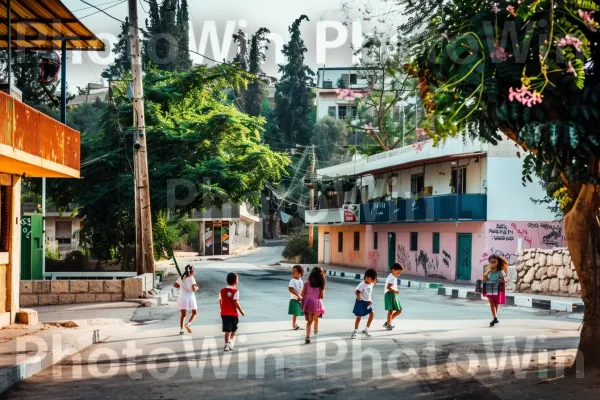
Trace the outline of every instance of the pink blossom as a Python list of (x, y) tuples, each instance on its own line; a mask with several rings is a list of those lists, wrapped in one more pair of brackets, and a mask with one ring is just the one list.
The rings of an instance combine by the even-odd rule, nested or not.
[(514, 10), (514, 6), (510, 5), (506, 7), (506, 9), (509, 13), (511, 15), (514, 17), (516, 17), (517, 16)]
[(367, 124), (366, 124), (362, 127), (366, 130), (366, 134), (372, 134), (373, 132), (373, 128), (371, 123)]
[(523, 85), (520, 89), (509, 88), (509, 101), (513, 101), (515, 100), (528, 107), (532, 107), (533, 105), (542, 103), (542, 94), (536, 91), (532, 93), (527, 87)]
[(569, 36), (571, 35), (566, 35), (565, 37), (561, 38), (557, 45), (560, 47), (572, 46), (579, 52), (581, 52), (582, 43), (581, 40), (575, 37)]
[(493, 13), (497, 14), (500, 10), (497, 6), (493, 6), (491, 10)]
[(444, 38), (445, 40), (449, 40), (449, 37), (447, 33), (443, 33), (441, 34), (442, 38)]
[(584, 22), (592, 32), (597, 32), (597, 27), (598, 23), (593, 19), (593, 15), (596, 11), (584, 11), (580, 9), (581, 10), (578, 10), (579, 15), (583, 20)]
[(577, 76), (577, 74), (571, 62), (572, 61), (568, 61), (568, 64), (567, 73), (572, 73), (576, 78)]
[(512, 56), (512, 54), (508, 52), (503, 48), (499, 46), (498, 42), (494, 42), (496, 43), (494, 45), (496, 50), (495, 52), (490, 54), (490, 58), (493, 60), (495, 58), (500, 61), (505, 61)]

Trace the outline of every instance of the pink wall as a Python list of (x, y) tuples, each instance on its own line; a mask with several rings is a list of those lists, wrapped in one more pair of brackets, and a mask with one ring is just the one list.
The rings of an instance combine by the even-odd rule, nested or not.
[(478, 255), (475, 261), (481, 267), (485, 266), (488, 261), (488, 257), (493, 254), (497, 254), (506, 258), (510, 265), (514, 265), (516, 261), (516, 254), (519, 249), (540, 248), (546, 249), (566, 246), (566, 240), (564, 236), (563, 225), (561, 222), (534, 222), (512, 221), (488, 221), (485, 225), (485, 238), (484, 251)]
[[(455, 280), (456, 276), (457, 239), (457, 233), (472, 233), (472, 280), (477, 272), (476, 261), (482, 251), (484, 244), (484, 224), (480, 222), (461, 222), (458, 226), (454, 223), (432, 223), (377, 225), (371, 226), (372, 232), (367, 231), (367, 267), (374, 267), (381, 272), (388, 272), (388, 233), (392, 232), (396, 234), (396, 261), (404, 265), (406, 274), (411, 275), (429, 276), (436, 275), (443, 277), (449, 280)], [(418, 251), (410, 251), (410, 232), (418, 232)], [(440, 232), (440, 243), (439, 254), (433, 254), (433, 232)], [(378, 232), (378, 247), (375, 251), (373, 244), (373, 233)]]

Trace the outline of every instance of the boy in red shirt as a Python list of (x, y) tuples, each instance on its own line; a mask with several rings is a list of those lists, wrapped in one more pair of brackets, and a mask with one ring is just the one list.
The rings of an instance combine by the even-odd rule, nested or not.
[(234, 273), (229, 273), (227, 276), (227, 281), (228, 285), (220, 291), (219, 297), (220, 303), (220, 310), (222, 321), (222, 327), (225, 334), (225, 342), (224, 351), (232, 351), (234, 347), (234, 340), (238, 327), (238, 311), (243, 317), (245, 314), (239, 303), (239, 292), (236, 288), (238, 281), (238, 276)]

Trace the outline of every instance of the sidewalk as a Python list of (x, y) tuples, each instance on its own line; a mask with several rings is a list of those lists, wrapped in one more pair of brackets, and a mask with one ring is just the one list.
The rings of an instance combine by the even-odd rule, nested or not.
[[(474, 301), (486, 301), (480, 293), (475, 292), (475, 284), (468, 282), (458, 282), (421, 276), (403, 275), (398, 280), (399, 286), (421, 289), (426, 289), (437, 290), (438, 295), (447, 296), (453, 298), (461, 298)], [(582, 313), (585, 308), (580, 297), (566, 297), (542, 295), (543, 294), (506, 292), (506, 305), (567, 312)], [(364, 271), (360, 269), (320, 264), (302, 264), (307, 271), (317, 266), (325, 269), (328, 276), (334, 276), (348, 279), (359, 280), (364, 279)], [(294, 264), (284, 263), (279, 264), (285, 268), (291, 268)]]
[[(4, 392), (18, 382), (24, 380), (96, 343), (101, 342), (109, 338), (112, 334), (123, 330), (127, 316), (123, 314), (123, 318), (94, 318), (95, 313), (85, 308), (68, 310), (68, 318), (63, 320), (67, 315), (65, 306), (49, 306), (38, 309), (40, 321), (46, 321), (41, 323), (37, 327), (14, 325), (0, 329), (0, 393)], [(106, 314), (106, 309), (97, 311)], [(53, 317), (59, 317), (59, 320), (52, 320)]]
[[(189, 263), (207, 261), (223, 261), (234, 258), (242, 257), (249, 254), (254, 254), (263, 250), (260, 246), (250, 250), (243, 251), (239, 253), (229, 255), (203, 256), (197, 255), (180, 257), (176, 255), (176, 259), (180, 269), (184, 268), (185, 264)], [(177, 270), (172, 259), (155, 261), (155, 268), (156, 272), (167, 272), (167, 275), (172, 274), (177, 274)]]

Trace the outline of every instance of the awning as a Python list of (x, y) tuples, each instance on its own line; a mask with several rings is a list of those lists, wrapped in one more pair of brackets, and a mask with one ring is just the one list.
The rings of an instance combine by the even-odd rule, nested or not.
[[(59, 0), (11, 0), (11, 28), (12, 48), (47, 51), (61, 49), (61, 41), (66, 41), (66, 50), (92, 51), (90, 50), (102, 51), (106, 49), (104, 43), (93, 33)], [(8, 48), (8, 0), (0, 0), (0, 48)]]
[(356, 175), (361, 176), (377, 175), (415, 167), (454, 161), (470, 158), (481, 158), (486, 157), (486, 152), (473, 152), (475, 153), (458, 154), (448, 155), (426, 159), (418, 160), (396, 165), (389, 167), (366, 171)]

